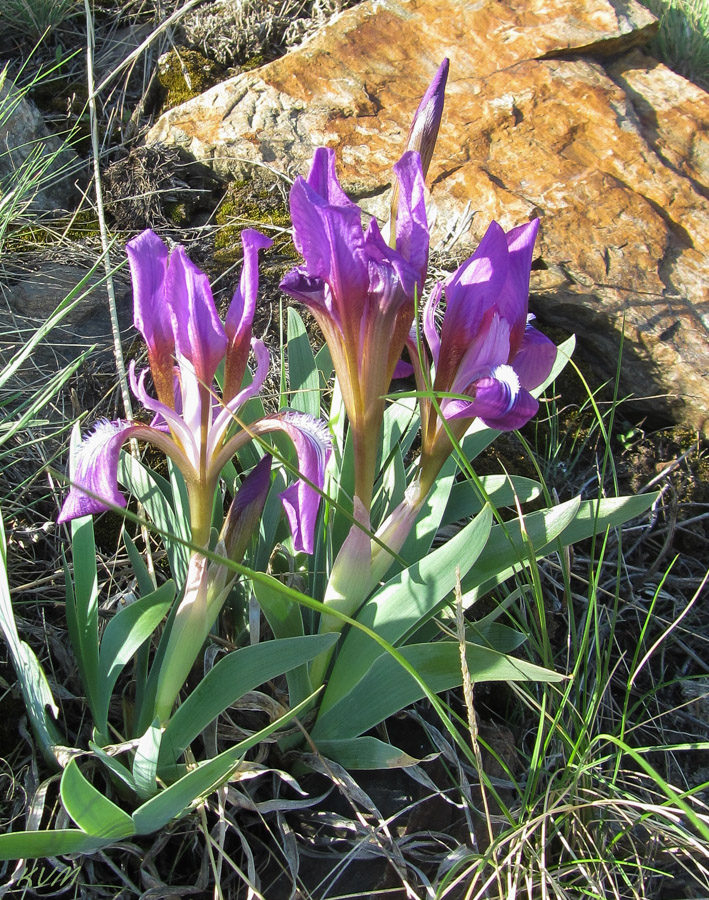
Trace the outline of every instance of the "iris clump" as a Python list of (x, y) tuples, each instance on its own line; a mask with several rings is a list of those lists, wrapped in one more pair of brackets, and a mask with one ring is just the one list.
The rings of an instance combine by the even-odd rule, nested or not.
[[(537, 219), (506, 232), (493, 221), (476, 251), (444, 284), (436, 285), (425, 306), (423, 318), (424, 343), (417, 344), (413, 317), (426, 279), (430, 241), (424, 185), (441, 119), (448, 64), (443, 61), (412, 122), (405, 153), (394, 168), (397, 183), (392, 193), (387, 244), (374, 218), (362, 229), (363, 211), (347, 197), (336, 176), (334, 152), (322, 148), (316, 151), (308, 177), (298, 177), (289, 195), (294, 241), (304, 261), (283, 278), (281, 288), (308, 308), (319, 323), (330, 352), (347, 416), (354, 450), (354, 524), (333, 565), (324, 601), (341, 613), (352, 614), (386, 572), (407, 537), (456, 441), (462, 438), (475, 418), (498, 430), (518, 430), (536, 413), (539, 404), (530, 392), (547, 380), (556, 358), (556, 346), (529, 324), (528, 302), (531, 261), (539, 223)], [(391, 379), (407, 367), (400, 359), (406, 346), (413, 365), (420, 397), (421, 453), (407, 496), (370, 540), (372, 501), (383, 418)], [(444, 297), (445, 311), (440, 335), (435, 324), (436, 312)], [(338, 621), (327, 616), (322, 627), (339, 629)]]
[[(330, 546), (318, 631), (338, 633), (386, 575), (414, 527), (453, 450), (475, 421), (497, 430), (518, 429), (536, 413), (539, 404), (531, 393), (550, 376), (557, 348), (529, 324), (528, 299), (530, 272), (538, 220), (506, 232), (493, 221), (475, 253), (442, 284), (435, 285), (423, 310), (423, 340), (417, 338), (416, 313), (426, 283), (430, 240), (424, 183), (440, 125), (449, 65), (444, 59), (417, 109), (402, 157), (394, 166), (395, 184), (384, 229), (373, 218), (363, 227), (363, 210), (346, 196), (337, 178), (335, 152), (324, 147), (316, 151), (309, 174), (296, 179), (289, 195), (294, 245), (304, 260), (284, 277), (280, 288), (310, 309), (325, 337), (346, 417), (351, 454), (336, 480), (351, 466), (353, 494), (344, 500), (352, 521), (343, 540), (331, 539), (318, 515), (333, 434), (322, 421), (288, 410), (244, 424), (239, 416), (248, 401), (257, 396), (269, 368), (269, 351), (251, 335), (258, 289), (258, 254), (273, 242), (251, 228), (243, 232), (244, 261), (239, 285), (222, 323), (207, 278), (177, 245), (171, 252), (155, 233), (146, 231), (127, 244), (134, 293), (135, 323), (147, 345), (149, 368), (138, 374), (133, 363), (129, 376), (134, 394), (154, 416), (151, 424), (100, 421), (73, 453), (71, 488), (58, 519), (62, 522), (126, 504), (116, 482), (121, 448), (131, 437), (152, 443), (170, 458), (183, 477), (189, 505), (191, 548), (183, 592), (174, 617), (157, 687), (156, 708), (159, 722), (166, 722), (192, 665), (234, 583), (235, 575), (208, 557), (215, 495), (225, 466), (253, 440), (275, 431), (286, 432), (296, 450), (299, 477), (279, 491), (296, 552), (316, 553)], [(401, 500), (373, 523), (373, 505), (378, 485), (382, 432), (392, 378), (402, 370), (405, 347), (416, 378), (422, 447)], [(219, 533), (216, 550), (240, 564), (254, 535), (266, 531), (262, 518), (271, 485), (271, 459), (267, 454), (242, 481)], [(331, 646), (310, 665), (307, 683), (313, 689), (323, 684), (335, 649)], [(435, 318), (442, 302), (446, 306), (439, 334)], [(246, 372), (250, 352), (256, 361), (255, 373)], [(150, 373), (155, 397), (145, 386)]]
[[(304, 478), (283, 492), (282, 497), (298, 548), (312, 553), (314, 523), (319, 502), (318, 491), (311, 486), (321, 484), (330, 443), (321, 423), (305, 415), (290, 411), (251, 423), (248, 431), (236, 425), (240, 408), (260, 391), (269, 369), (269, 355), (264, 342), (251, 336), (258, 284), (257, 252), (271, 245), (271, 240), (251, 229), (243, 232), (244, 262), (240, 283), (222, 323), (217, 312), (207, 277), (189, 259), (180, 245), (169, 254), (166, 245), (150, 230), (127, 244), (134, 291), (134, 324), (146, 340), (150, 368), (137, 375), (134, 362), (131, 367), (131, 387), (143, 406), (155, 414), (151, 425), (102, 420), (76, 450), (70, 491), (57, 520), (63, 522), (127, 503), (117, 486), (118, 457), (123, 444), (132, 437), (148, 441), (172, 459), (184, 477), (189, 494), (193, 543), (206, 546), (214, 493), (221, 470), (243, 445), (257, 436), (275, 431), (285, 431), (295, 446)], [(250, 384), (242, 389), (249, 351), (253, 351), (258, 365)], [(214, 380), (220, 363), (224, 365), (223, 389), (220, 393)], [(158, 398), (150, 396), (144, 385), (149, 370)]]
[[(134, 322), (147, 344), (149, 367), (138, 375), (133, 361), (130, 376), (133, 393), (154, 416), (151, 424), (101, 420), (73, 453), (71, 487), (59, 516), (60, 523), (127, 504), (118, 487), (119, 456), (123, 445), (131, 438), (144, 440), (166, 453), (184, 478), (189, 504), (192, 547), (183, 597), (178, 605), (157, 687), (156, 710), (160, 722), (167, 721), (177, 696), (235, 580), (222, 565), (210, 563), (202, 551), (209, 549), (215, 495), (222, 470), (245, 445), (269, 432), (285, 432), (296, 450), (301, 477), (280, 493), (296, 550), (310, 553), (330, 443), (324, 424), (302, 413), (286, 411), (262, 418), (243, 427), (238, 414), (247, 402), (258, 394), (269, 371), (269, 353), (263, 341), (251, 337), (258, 285), (258, 252), (272, 245), (270, 239), (251, 229), (243, 231), (244, 260), (239, 284), (222, 323), (217, 311), (208, 279), (189, 259), (181, 246), (169, 249), (151, 230), (141, 234), (127, 245), (134, 295)], [(270, 455), (266, 455), (242, 481), (219, 536), (218, 548), (233, 561), (240, 563), (253, 535), (257, 531), (270, 484)], [(250, 351), (258, 363), (249, 384), (242, 388)], [(144, 385), (149, 372), (157, 397), (151, 396)], [(221, 392), (215, 380), (219, 366), (224, 366)]]
[[(441, 121), (449, 63), (444, 59), (419, 105), (395, 173), (386, 224), (365, 217), (338, 182), (334, 150), (317, 149), (308, 176), (296, 178), (289, 196), (294, 244), (303, 261), (286, 274), (280, 287), (313, 313), (328, 346), (316, 358), (296, 309), (289, 309), (287, 351), (291, 407), (267, 416), (259, 399), (270, 365), (269, 350), (252, 333), (259, 286), (258, 262), (272, 240), (249, 228), (242, 233), (243, 269), (224, 320), (218, 314), (209, 281), (179, 245), (171, 249), (150, 230), (127, 243), (134, 298), (134, 321), (147, 347), (148, 368), (130, 367), (132, 391), (153, 420), (101, 420), (71, 449), (70, 486), (58, 520), (71, 526), (73, 574), (67, 566), (66, 621), (93, 728), (90, 738), (76, 749), (49, 712), (57, 708), (40, 664), (14, 632), (6, 630), (37, 738), (48, 761), (64, 768), (60, 788), (65, 811), (76, 827), (54, 831), (0, 834), (0, 859), (96, 850), (116, 840), (161, 829), (234, 777), (249, 750), (269, 738), (287, 750), (308, 745), (347, 768), (386, 768), (419, 762), (372, 729), (425, 696), (463, 753), (471, 749), (436, 697), (464, 680), (558, 682), (565, 677), (518, 654), (528, 635), (497, 619), (524, 591), (516, 589), (495, 609), (467, 627), (463, 612), (510, 577), (523, 578), (539, 558), (638, 514), (653, 504), (653, 495), (585, 503), (579, 498), (522, 516), (521, 505), (542, 495), (542, 486), (524, 478), (476, 478), (470, 461), (502, 431), (520, 428), (538, 411), (538, 395), (568, 357), (532, 326), (527, 303), (538, 220), (507, 230), (493, 221), (473, 255), (425, 297), (430, 242), (425, 183)], [(100, 593), (92, 515), (128, 505), (118, 479), (140, 500), (141, 525), (154, 525), (164, 541), (171, 577), (158, 584), (129, 535), (123, 540), (135, 574), (133, 597), (104, 624), (99, 619)], [(237, 720), (240, 699), (271, 679), (279, 679), (281, 713), (256, 733), (218, 729), (223, 714)], [(168, 478), (122, 453), (126, 442), (148, 442), (168, 457)], [(417, 390), (393, 394), (392, 379), (410, 365)], [(226, 632), (219, 617), (225, 606), (240, 625)], [(454, 536), (436, 546), (441, 526), (458, 523)], [(503, 521), (493, 505), (497, 502), (518, 511)], [(0, 614), (10, 607), (0, 581)], [(127, 666), (132, 679), (114, 692)], [(286, 559), (287, 579), (277, 576), (281, 559)], [(96, 768), (103, 769), (99, 788), (91, 782)], [(298, 729), (282, 731), (296, 717)]]

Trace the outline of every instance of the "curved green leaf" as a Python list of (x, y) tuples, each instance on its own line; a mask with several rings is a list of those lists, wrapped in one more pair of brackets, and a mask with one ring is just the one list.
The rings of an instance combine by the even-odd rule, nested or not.
[(328, 634), (279, 639), (246, 647), (228, 654), (215, 665), (177, 710), (170, 720), (164, 732), (160, 757), (160, 765), (170, 765), (178, 760), (186, 748), (215, 718), (244, 694), (268, 680), (310, 660), (333, 645), (339, 635)]
[(127, 530), (123, 530), (123, 540), (130, 559), (132, 571), (137, 580), (137, 584), (140, 596), (146, 596), (154, 591), (155, 586), (142, 555), (128, 534)]
[[(401, 643), (437, 610), (444, 599), (453, 589), (456, 583), (456, 567), (460, 568), (461, 577), (474, 564), (486, 546), (490, 532), (492, 517), (489, 505), (471, 522), (454, 537), (432, 553), (392, 578), (367, 601), (357, 616), (357, 621), (372, 629), (385, 640), (394, 645)], [(341, 698), (365, 675), (374, 661), (382, 652), (381, 647), (359, 630), (351, 629), (345, 638), (330, 676), (327, 688), (321, 703), (321, 714)]]
[(106, 733), (108, 710), (112, 692), (120, 673), (143, 643), (147, 640), (170, 609), (175, 593), (174, 583), (170, 580), (148, 595), (126, 606), (113, 616), (106, 627), (100, 646), (98, 680), (98, 704), (96, 726), (101, 733)]
[[(640, 515), (649, 509), (658, 494), (644, 494), (638, 496), (602, 499), (582, 502), (577, 498), (549, 509), (531, 513), (524, 517), (524, 525), (537, 559), (544, 557), (558, 547), (566, 546), (590, 537), (595, 533), (601, 533), (608, 527), (614, 527)], [(478, 597), (513, 574), (525, 552), (519, 519), (505, 524), (506, 535), (498, 525), (493, 527), (485, 554), (462, 579), (463, 603), (466, 608), (476, 601)]]
[[(356, 737), (425, 696), (422, 688), (394, 657), (385, 653), (378, 657), (367, 673), (353, 686), (349, 693), (319, 717), (311, 732), (312, 737), (318, 745), (320, 740), (341, 740)], [(412, 665), (431, 691), (438, 693), (459, 686), (462, 682), (459, 644), (453, 641), (411, 645), (399, 648), (399, 654)], [(482, 646), (468, 643), (466, 654), (470, 676), (473, 682), (494, 681), (536, 681), (553, 682), (562, 680), (563, 676), (523, 660), (512, 657)]]
[(108, 753), (94, 741), (89, 741), (89, 747), (93, 752), (117, 779), (121, 781), (133, 792), (137, 792), (135, 781), (130, 770), (115, 756), (113, 756)]
[[(521, 504), (527, 503), (541, 495), (541, 485), (536, 481), (525, 477), (501, 475), (480, 476), (479, 480), (489, 499), (496, 509), (512, 506), (517, 498)], [(481, 497), (475, 485), (466, 480), (453, 485), (441, 524), (446, 525), (474, 515), (481, 509), (485, 502)]]
[(632, 519), (642, 515), (651, 507), (659, 496), (658, 491), (652, 493), (584, 501), (580, 505), (577, 513), (573, 520), (564, 530), (560, 537), (561, 545), (566, 546), (588, 538), (595, 534), (601, 534), (606, 528), (619, 526)]
[(312, 701), (311, 696), (277, 720), (225, 752), (201, 764), (137, 809), (133, 814), (133, 822), (137, 834), (149, 834), (165, 826), (172, 820), (186, 813), (195, 802), (208, 795), (227, 780), (239, 764), (246, 751), (269, 736), (275, 731), (300, 714)]
[(132, 818), (90, 784), (81, 772), (75, 759), (71, 759), (64, 771), (60, 784), (62, 802), (68, 814), (81, 829), (91, 837), (115, 840), (129, 836), (134, 833)]
[(277, 578), (273, 578), (267, 583), (261, 581), (252, 583), (253, 590), (274, 635), (278, 639), (302, 636), (304, 632), (303, 621), (300, 606), (282, 593), (279, 589), (280, 583)]
[(153, 796), (157, 790), (157, 783), (156, 778), (162, 734), (158, 719), (156, 719), (141, 738), (137, 747), (133, 763), (132, 774), (137, 793), (143, 800)]
[[(287, 598), (272, 585), (261, 582), (252, 582), (252, 587), (257, 600), (276, 639), (281, 639), (302, 636), (304, 632), (303, 614), (300, 605)], [(290, 703), (298, 703), (313, 691), (306, 664), (291, 668), (286, 674)], [(274, 579), (275, 585), (280, 584)]]
[(394, 746), (371, 736), (366, 736), (339, 740), (319, 740), (318, 745), (318, 751), (324, 756), (337, 762), (348, 770), (364, 770), (410, 767), (422, 762)]
[(43, 668), (30, 646), (20, 639), (14, 615), (7, 575), (7, 551), (3, 519), (0, 512), (0, 623), (18, 679), (28, 714), (43, 755), (50, 765), (57, 766), (57, 760), (53, 747), (65, 743), (51, 715), (58, 716), (58, 708), (52, 694)]
[(287, 350), (290, 396), (289, 406), (296, 410), (309, 414), (317, 418), (320, 414), (320, 383), (318, 371), (305, 327), (300, 316), (292, 306), (288, 308), (288, 337)]
[(527, 546), (531, 543), (537, 559), (551, 552), (553, 542), (568, 528), (578, 514), (581, 503), (580, 498), (574, 498), (554, 507), (527, 514), (523, 518), (524, 533), (519, 518), (492, 527), (485, 553), (475, 563), (461, 579), (461, 588), (464, 593), (463, 600), (466, 609), (481, 594), (510, 577), (516, 571), (529, 564)]
[(511, 653), (527, 641), (527, 636), (521, 632), (504, 624), (494, 621), (487, 621), (483, 623), (472, 622), (467, 624), (465, 631), (467, 642), (489, 648), (501, 653)]
[[(77, 662), (82, 682), (92, 712), (95, 718), (99, 709), (98, 698), (98, 652), (99, 643), (98, 620), (98, 584), (96, 560), (96, 546), (92, 516), (85, 516), (71, 521), (73, 570), (70, 574), (65, 562), (65, 580), (67, 629)], [(78, 428), (74, 432), (73, 439), (78, 438)]]
[[(457, 471), (457, 463), (452, 456), (443, 465), (440, 473), (421, 510), (413, 527), (400, 551), (400, 557), (411, 565), (422, 559), (429, 553), (449, 501), (450, 493), (454, 485)], [(399, 563), (395, 561), (390, 570), (390, 578), (399, 571)]]
[(0, 834), (0, 860), (5, 861), (18, 859), (47, 858), (72, 853), (89, 853), (111, 843), (113, 839), (101, 839), (89, 836), (85, 832), (74, 829), (49, 830), (13, 832)]

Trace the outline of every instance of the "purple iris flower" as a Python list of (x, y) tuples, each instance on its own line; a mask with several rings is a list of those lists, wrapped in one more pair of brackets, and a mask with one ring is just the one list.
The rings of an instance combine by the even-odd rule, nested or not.
[[(505, 233), (498, 223), (492, 222), (476, 251), (445, 283), (434, 290), (424, 309), (423, 326), (435, 372), (432, 385), (434, 391), (455, 394), (460, 398), (442, 397), (439, 401), (440, 410), (455, 437), (462, 438), (473, 419), (479, 418), (489, 427), (505, 431), (519, 429), (537, 413), (538, 401), (529, 393), (548, 377), (556, 357), (556, 347), (550, 340), (529, 324), (528, 301), (532, 255), (539, 223), (535, 220)], [(427, 492), (451, 450), (449, 438), (430, 400), (421, 401), (422, 426), (421, 489)], [(420, 389), (425, 388), (415, 344), (410, 341), (409, 347)], [(446, 305), (440, 336), (435, 321), (436, 310), (444, 295)]]
[[(201, 547), (208, 544), (214, 493), (222, 468), (253, 436), (284, 430), (295, 444), (302, 479), (287, 489), (282, 496), (297, 549), (312, 553), (319, 495), (309, 483), (322, 487), (330, 443), (324, 424), (304, 414), (286, 411), (249, 424), (248, 431), (235, 426), (235, 418), (245, 402), (259, 392), (268, 372), (269, 355), (264, 343), (251, 337), (258, 282), (258, 252), (273, 242), (254, 230), (243, 231), (244, 261), (240, 282), (226, 316), (226, 328), (220, 321), (207, 277), (192, 263), (179, 245), (170, 254), (165, 244), (149, 229), (127, 244), (134, 291), (134, 322), (146, 341), (150, 369), (157, 398), (150, 396), (145, 388), (146, 369), (137, 376), (134, 363), (129, 371), (133, 392), (154, 417), (151, 424), (101, 420), (78, 447), (73, 458), (72, 485), (58, 518), (60, 522), (127, 504), (117, 485), (118, 458), (123, 444), (132, 437), (147, 441), (161, 449), (176, 463), (185, 478), (189, 497), (193, 543)], [(254, 353), (257, 365), (252, 383), (241, 389), (250, 348)], [(225, 365), (224, 390), (220, 398), (214, 380), (221, 361)]]
[(415, 299), (421, 292), (427, 266), (429, 242), (421, 164), (418, 152), (407, 151), (394, 168), (400, 186), (394, 247), (386, 244), (374, 219), (363, 230), (361, 209), (346, 196), (337, 180), (333, 150), (317, 149), (308, 178), (297, 178), (290, 193), (290, 205), (295, 245), (305, 263), (289, 272), (281, 283), (282, 290), (304, 303), (318, 321), (329, 347), (353, 436), (356, 463), (355, 490), (367, 512), (370, 506), (378, 437), (386, 394), (413, 320)]

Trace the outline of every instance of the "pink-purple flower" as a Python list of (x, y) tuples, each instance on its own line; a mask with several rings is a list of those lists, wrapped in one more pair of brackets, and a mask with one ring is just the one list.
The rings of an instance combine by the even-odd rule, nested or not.
[[(443, 284), (435, 288), (424, 309), (423, 327), (433, 364), (432, 388), (435, 393), (458, 395), (454, 397), (442, 396), (438, 402), (440, 411), (453, 435), (460, 440), (474, 419), (479, 418), (489, 427), (501, 430), (515, 430), (527, 423), (537, 412), (538, 402), (530, 393), (549, 376), (556, 356), (556, 346), (529, 323), (528, 302), (531, 262), (539, 222), (535, 219), (506, 233), (497, 222), (492, 222), (474, 254)], [(428, 490), (452, 448), (446, 431), (430, 399), (421, 401), (422, 432), (421, 477), (422, 492)], [(409, 347), (420, 389), (425, 390), (426, 379), (419, 365), (415, 343), (410, 339)], [(436, 311), (443, 298), (446, 304), (440, 335), (436, 322)]]
[[(227, 313), (225, 327), (218, 314), (207, 277), (190, 261), (182, 247), (169, 248), (151, 231), (145, 231), (127, 244), (134, 291), (135, 324), (147, 343), (150, 372), (157, 397), (151, 396), (144, 385), (148, 369), (137, 375), (133, 363), (130, 373), (133, 392), (154, 417), (151, 424), (101, 420), (79, 446), (74, 455), (71, 488), (60, 513), (59, 522), (106, 510), (110, 505), (125, 506), (126, 501), (118, 489), (117, 471), (120, 449), (129, 438), (145, 439), (165, 452), (180, 469), (188, 489), (193, 543), (201, 547), (208, 544), (214, 493), (223, 467), (248, 440), (275, 431), (285, 431), (296, 447), (302, 477), (282, 495), (297, 550), (313, 551), (313, 533), (330, 445), (326, 429), (320, 421), (288, 410), (249, 424), (247, 431), (236, 424), (240, 407), (260, 390), (268, 372), (269, 354), (262, 341), (252, 339), (251, 334), (258, 284), (258, 253), (273, 242), (254, 230), (245, 230), (242, 235), (245, 256), (240, 282)], [(258, 365), (249, 386), (241, 387), (251, 349)], [(215, 381), (216, 371), (224, 361), (224, 391), (220, 394)]]
[(356, 462), (355, 490), (367, 511), (371, 502), (377, 440), (384, 408), (384, 400), (413, 319), (415, 299), (421, 292), (427, 266), (429, 242), (420, 155), (408, 150), (394, 168), (400, 186), (394, 246), (386, 244), (374, 219), (363, 230), (361, 209), (344, 194), (336, 176), (334, 151), (322, 148), (316, 151), (308, 178), (298, 177), (290, 193), (290, 204), (295, 244), (305, 263), (289, 272), (281, 284), (283, 290), (306, 305), (318, 321), (329, 347), (353, 436)]

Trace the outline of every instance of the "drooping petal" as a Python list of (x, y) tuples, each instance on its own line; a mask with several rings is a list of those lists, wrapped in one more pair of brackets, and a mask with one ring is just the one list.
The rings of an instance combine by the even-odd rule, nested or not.
[(279, 286), (282, 291), (303, 303), (314, 312), (325, 310), (328, 316), (331, 305), (326, 299), (326, 293), (329, 293), (329, 288), (321, 278), (315, 278), (310, 276), (304, 267), (297, 267), (286, 273)]
[(223, 396), (224, 401), (228, 402), (240, 389), (244, 374), (249, 350), (259, 281), (258, 264), (258, 251), (272, 246), (273, 240), (252, 229), (245, 229), (241, 235), (244, 252), (242, 270), (239, 284), (227, 312), (225, 327), (228, 343), (226, 354)]
[(477, 382), (475, 399), (470, 405), (469, 410), (447, 415), (447, 418), (467, 417), (477, 416), (489, 427), (505, 431), (519, 429), (534, 416), (538, 409), (538, 401), (520, 386), (517, 374), (511, 366), (504, 365), (498, 367), (490, 377), (481, 379)]
[(293, 537), (295, 550), (312, 554), (314, 547), (314, 535), (325, 471), (331, 450), (331, 442), (325, 423), (308, 415), (292, 411), (286, 411), (253, 423), (252, 431), (257, 434), (283, 430), (292, 441), (297, 454), (299, 473), (304, 476), (280, 494)]
[(127, 243), (126, 248), (132, 279), (134, 306), (134, 325), (142, 335), (147, 345), (150, 365), (157, 395), (169, 406), (172, 398), (172, 372), (174, 364), (174, 350), (175, 344), (169, 307), (166, 300), (165, 282), (168, 260), (168, 249), (162, 240), (151, 230), (147, 230)]
[(97, 422), (93, 430), (73, 449), (71, 464), (71, 488), (58, 517), (58, 523), (63, 523), (82, 516), (103, 512), (113, 506), (126, 507), (126, 501), (118, 488), (117, 477), (118, 461), (121, 448), (137, 427), (126, 422), (103, 419)]
[(514, 369), (518, 374), (521, 386), (528, 390), (533, 390), (544, 382), (550, 374), (557, 355), (557, 348), (552, 341), (532, 326), (528, 324), (525, 329), (520, 348), (513, 360)]
[(124, 443), (132, 438), (147, 441), (161, 450), (173, 460), (189, 481), (193, 473), (191, 464), (179, 446), (162, 430), (147, 425), (103, 419), (97, 422), (91, 432), (72, 451), (71, 470), (71, 487), (57, 520), (61, 523), (82, 516), (106, 511), (111, 506), (126, 507), (126, 501), (118, 489), (117, 478), (118, 462), (121, 449)]
[(166, 278), (166, 293), (171, 312), (177, 354), (191, 363), (198, 382), (210, 388), (217, 368), (226, 353), (227, 337), (215, 306), (208, 278), (189, 259), (181, 246), (177, 246), (170, 257)]

